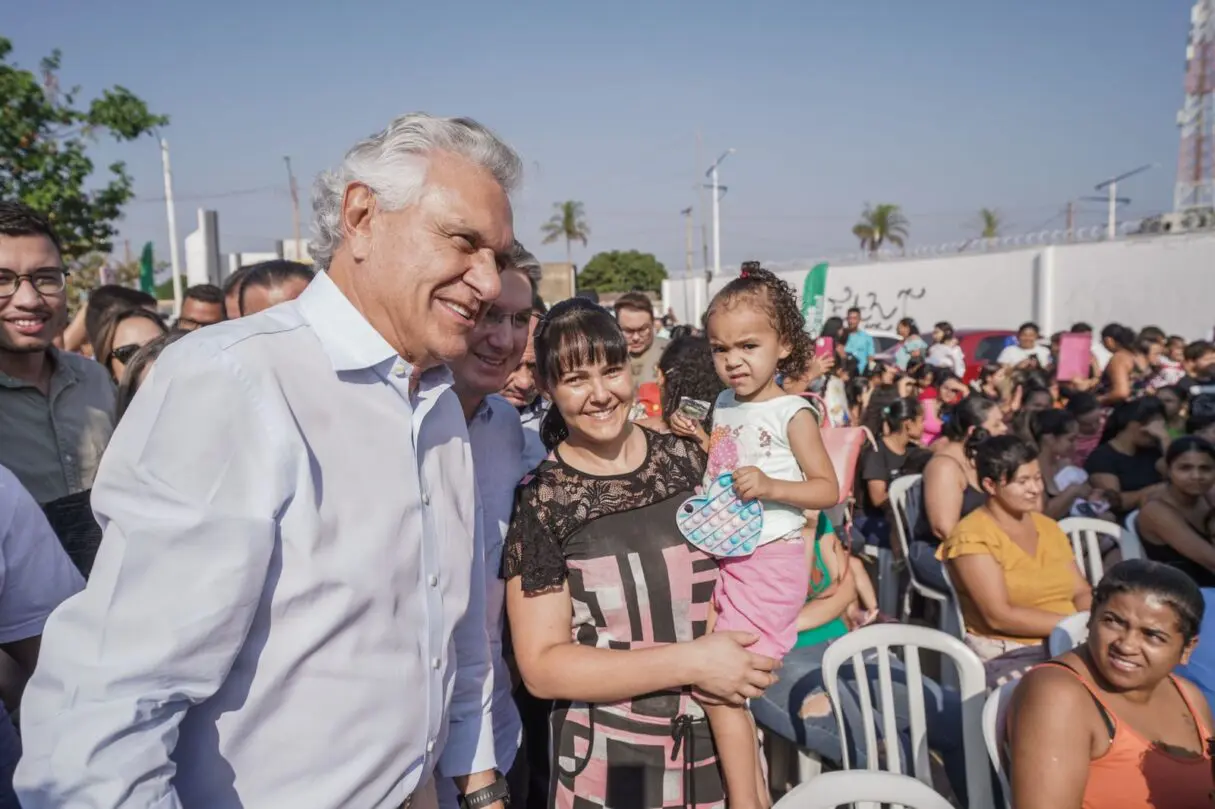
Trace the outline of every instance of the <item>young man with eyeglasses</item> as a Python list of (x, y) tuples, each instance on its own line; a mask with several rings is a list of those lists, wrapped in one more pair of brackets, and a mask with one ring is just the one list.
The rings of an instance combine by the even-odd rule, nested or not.
[(617, 321), (627, 340), (631, 371), (635, 390), (645, 383), (657, 381), (656, 371), (658, 362), (668, 341), (655, 336), (653, 303), (648, 296), (641, 292), (628, 292), (617, 299), (614, 306)]
[(67, 323), (66, 275), (58, 240), (46, 219), (20, 202), (0, 202), (0, 465), (8, 467), (42, 507), (72, 560), (87, 574), (101, 534), (92, 514), (88, 496), (100, 461), (112, 433), (116, 391), (106, 371), (98, 363), (54, 347), (53, 341)]

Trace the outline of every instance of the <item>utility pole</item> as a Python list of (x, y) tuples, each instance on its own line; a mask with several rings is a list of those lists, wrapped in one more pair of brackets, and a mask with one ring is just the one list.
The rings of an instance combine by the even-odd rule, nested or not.
[(130, 243), (130, 239), (124, 239), (124, 263), (128, 265), (132, 262), (132, 257)]
[(1106, 238), (1112, 241), (1116, 236), (1116, 212), (1117, 204), (1124, 199), (1117, 196), (1117, 187), (1119, 182), (1155, 167), (1156, 164), (1148, 164), (1113, 177), (1096, 185), (1095, 190), (1100, 191), (1107, 190), (1107, 203), (1108, 207), (1107, 218), (1107, 229)]
[[(709, 275), (709, 253), (707, 231), (707, 226), (704, 220), (704, 213), (706, 209), (704, 194), (705, 188), (704, 184), (700, 182), (698, 173), (697, 184), (701, 215), (701, 223), (700, 227), (702, 247), (702, 267), (707, 282)], [(702, 140), (700, 132), (697, 132), (696, 165), (697, 173), (702, 163)]]
[(174, 318), (180, 317), (182, 307), (183, 297), (179, 248), (176, 225), (169, 150), (167, 139), (161, 138), (160, 142), (162, 158), (169, 237), (174, 300)]
[(289, 188), (292, 205), (293, 226), (295, 245), (295, 261), (302, 261), (301, 231), (299, 202), (297, 185), (292, 169), (290, 156), (284, 157), (289, 180)]
[(1074, 214), (1075, 204), (1074, 200), (1069, 200), (1067, 204), (1066, 215), (1066, 224), (1067, 238), (1069, 242), (1073, 241), (1074, 231)]
[(720, 275), (721, 270), (720, 261), (720, 196), (726, 189), (719, 184), (719, 165), (731, 154), (735, 152), (731, 147), (722, 154), (706, 173), (710, 180), (712, 192), (713, 220), (713, 271), (715, 276)]
[(688, 284), (692, 282), (693, 270), (693, 257), (694, 253), (693, 242), (693, 222), (692, 217), (693, 207), (690, 206), (680, 211), (685, 220), (686, 252), (684, 295), (686, 322), (690, 323), (694, 321), (695, 313), (690, 311), (691, 305), (688, 295)]

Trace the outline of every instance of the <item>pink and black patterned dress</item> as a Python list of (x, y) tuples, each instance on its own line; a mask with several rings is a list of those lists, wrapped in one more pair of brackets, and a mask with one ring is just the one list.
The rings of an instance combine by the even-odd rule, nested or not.
[[(680, 438), (646, 431), (648, 456), (639, 468), (628, 475), (596, 477), (571, 468), (553, 452), (518, 488), (514, 517), (505, 541), (503, 578), (521, 577), (525, 593), (543, 592), (568, 582), (573, 608), (572, 641), (583, 645), (625, 651), (692, 640), (704, 634), (717, 573), (715, 560), (687, 544), (675, 525), (676, 509), (702, 480), (705, 458), (699, 447)], [(653, 809), (724, 806), (725, 795), (707, 719), (687, 686), (611, 703), (555, 702), (550, 719), (553, 757), (549, 805), (563, 809)]]

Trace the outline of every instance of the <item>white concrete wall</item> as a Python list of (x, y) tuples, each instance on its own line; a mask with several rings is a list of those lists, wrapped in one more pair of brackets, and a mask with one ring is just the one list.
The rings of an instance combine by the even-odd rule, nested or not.
[[(1136, 328), (1151, 324), (1192, 339), (1209, 338), (1215, 325), (1215, 232), (1202, 234), (1128, 238), (1105, 242), (1034, 247), (995, 253), (977, 253), (830, 267), (827, 288), (828, 315), (843, 315), (850, 306), (860, 306), (865, 323), (872, 329), (891, 330), (901, 317), (914, 317), (925, 331), (937, 320), (950, 320), (956, 328), (1015, 328), (1026, 320), (1037, 320), (1045, 333), (1066, 329), (1075, 321), (1087, 321), (1098, 329), (1112, 321)], [(682, 321), (697, 319), (712, 295), (734, 275), (724, 275), (696, 293), (694, 279), (671, 279), (665, 302)], [(768, 264), (799, 291), (814, 261)]]

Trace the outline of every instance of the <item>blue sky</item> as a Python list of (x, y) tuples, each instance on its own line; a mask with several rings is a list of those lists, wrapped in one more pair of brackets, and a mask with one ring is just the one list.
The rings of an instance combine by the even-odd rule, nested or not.
[[(281, 0), (214, 0), (206, 4), (137, 0), (92, 3), (44, 0), (7, 16), (0, 33), (14, 41), (16, 61), (29, 68), (55, 46), (64, 52), (62, 81), (93, 93), (110, 84), (124, 84), (168, 116), (180, 234), (191, 231), (200, 204), (220, 211), (221, 250), (259, 250), (292, 233), (283, 155), (291, 156), (305, 196), (313, 175), (396, 114), (413, 110), (476, 117), (502, 134), (525, 158), (528, 176), (516, 202), (516, 234), (544, 260), (564, 259), (564, 245), (539, 245), (539, 228), (558, 199), (583, 200), (593, 236), (573, 254), (580, 265), (598, 250), (638, 249), (655, 253), (676, 276), (684, 267), (683, 207), (701, 207), (697, 189), (711, 160), (729, 146), (738, 149), (722, 166), (722, 254), (727, 267), (746, 259), (814, 258), (855, 248), (850, 231), (866, 201), (899, 203), (910, 219), (913, 246), (975, 236), (978, 208), (998, 207), (1012, 232), (1063, 226), (1062, 206), (1111, 174), (1155, 161), (1160, 167), (1125, 184), (1131, 215), (1171, 208), (1178, 144), (1175, 116), (1179, 107), (1190, 0), (1026, 0), (993, 4), (950, 0), (826, 2), (822, 0), (573, 3), (413, 2), (306, 3)], [(139, 192), (121, 228), (134, 247), (151, 238), (168, 258), (158, 149), (151, 139), (130, 145), (97, 147), (97, 163), (125, 159)], [(1103, 222), (1100, 206), (1088, 203), (1080, 222)]]

